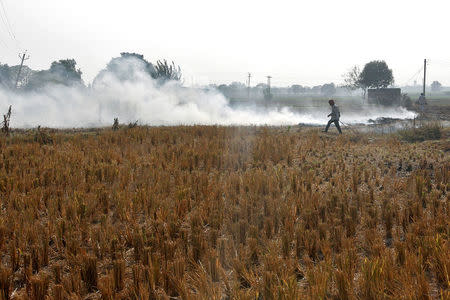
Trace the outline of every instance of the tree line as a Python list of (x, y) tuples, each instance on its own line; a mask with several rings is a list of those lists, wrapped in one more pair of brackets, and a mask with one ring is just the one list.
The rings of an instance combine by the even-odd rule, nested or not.
[[(276, 94), (305, 94), (320, 95), (330, 97), (336, 94), (341, 89), (345, 89), (348, 91), (362, 90), (365, 95), (368, 88), (385, 88), (394, 84), (394, 79), (392, 70), (389, 68), (385, 61), (375, 60), (366, 64), (362, 71), (358, 66), (354, 66), (349, 72), (343, 75), (344, 79), (344, 84), (339, 86), (333, 83), (326, 83), (322, 85), (317, 85), (312, 87), (304, 86), (297, 84), (292, 85), (286, 88), (272, 87), (271, 91)], [(233, 82), (228, 85), (223, 84), (213, 86), (227, 96), (234, 97), (239, 96), (239, 93), (243, 95), (248, 88), (245, 84), (238, 82)], [(267, 89), (267, 84), (263, 83), (259, 83), (255, 87), (251, 87), (250, 90), (252, 94), (259, 93)]]
[[(24, 91), (37, 90), (51, 84), (55, 84), (69, 86), (75, 86), (86, 87), (82, 79), (82, 71), (77, 66), (75, 59), (62, 59), (51, 63), (49, 69), (37, 71), (33, 70), (26, 66), (22, 68), (20, 76), (18, 76), (19, 70), (19, 66), (10, 66), (0, 63), (0, 87), (11, 89), (15, 87), (17, 80), (19, 89)], [(159, 60), (154, 64), (146, 60), (142, 54), (125, 52), (122, 52), (120, 57), (112, 58), (105, 68), (95, 77), (94, 82), (98, 81), (101, 78), (107, 73), (114, 73), (119, 80), (132, 79), (129, 73), (136, 70), (126, 70), (126, 68), (121, 68), (121, 64), (132, 61), (137, 69), (147, 74), (161, 84), (171, 80), (178, 81), (182, 81), (182, 75), (181, 68), (173, 62), (170, 63), (165, 60)]]
[[(57, 84), (69, 86), (85, 86), (81, 76), (82, 72), (77, 66), (75, 59), (62, 59), (51, 63), (49, 69), (37, 71), (33, 70), (26, 66), (22, 68), (21, 76), (18, 76), (19, 66), (10, 66), (0, 63), (0, 87), (13, 89), (18, 79), (18, 87), (22, 90), (36, 90), (51, 84)], [(383, 60), (375, 60), (366, 64), (362, 70), (357, 66), (352, 67), (344, 76), (344, 85), (338, 86), (333, 83), (328, 83), (311, 87), (295, 84), (287, 88), (271, 87), (272, 93), (289, 94), (318, 94), (329, 97), (333, 96), (341, 87), (351, 91), (362, 90), (365, 95), (368, 88), (385, 88), (394, 84), (393, 72)], [(112, 58), (104, 70), (100, 71), (93, 81), (94, 84), (108, 72), (112, 72), (121, 80), (132, 80), (134, 76), (121, 67), (122, 63), (130, 59), (136, 62), (139, 70), (147, 74), (161, 84), (170, 81), (182, 81), (182, 69), (173, 62), (169, 63), (165, 60), (159, 60), (154, 64), (146, 60), (142, 54), (126, 52), (121, 52), (120, 57)], [(230, 84), (210, 85), (210, 87), (215, 88), (227, 96), (245, 93), (249, 88), (241, 82), (233, 82)], [(267, 91), (267, 84), (260, 83), (251, 88), (252, 94)], [(435, 92), (441, 90), (442, 86), (438, 81), (432, 81), (431, 90)]]

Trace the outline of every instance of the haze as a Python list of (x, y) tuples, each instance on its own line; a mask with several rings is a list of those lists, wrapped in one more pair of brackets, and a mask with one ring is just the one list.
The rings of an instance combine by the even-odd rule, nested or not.
[(265, 75), (273, 75), (273, 85), (342, 83), (342, 74), (354, 65), (363, 66), (366, 62), (376, 59), (385, 60), (393, 70), (396, 84), (412, 84), (411, 76), (420, 68), (424, 58), (430, 59), (428, 81), (438, 80), (444, 85), (450, 85), (449, 41), (447, 31), (449, 6), (447, 1), (389, 1), (385, 0), (374, 2), (350, 0), (342, 1), (198, 1), (110, 1), (2, 0), (15, 35), (15, 40), (8, 35), (4, 22), (0, 21), (0, 63), (19, 64), (17, 53), (27, 49), (32, 58), (26, 62), (32, 69), (47, 69), (52, 61), (65, 58), (75, 58), (82, 71), (85, 82), (90, 82), (112, 57), (117, 57), (121, 51), (140, 52), (150, 61), (164, 58), (174, 61), (181, 66), (187, 84), (228, 83), (232, 81), (245, 81), (247, 72), (253, 72), (252, 83), (265, 82)]

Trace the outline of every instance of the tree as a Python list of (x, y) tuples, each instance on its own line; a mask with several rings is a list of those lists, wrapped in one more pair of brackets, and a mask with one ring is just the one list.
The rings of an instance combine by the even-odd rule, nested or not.
[(164, 82), (169, 81), (180, 81), (182, 76), (181, 69), (178, 65), (177, 67), (173, 61), (172, 60), (172, 64), (168, 64), (166, 60), (160, 61), (162, 60), (158, 60), (155, 68), (155, 72), (152, 77), (159, 80), (160, 81)]
[(442, 86), (442, 84), (441, 83), (437, 81), (433, 81), (431, 85), (431, 89), (433, 92), (437, 92), (441, 90)]
[(320, 94), (322, 86), (320, 85), (315, 85), (317, 86), (313, 86), (311, 89), (311, 92), (314, 94)]
[(219, 90), (223, 92), (227, 90), (228, 88), (229, 87), (225, 84), (221, 84), (216, 88)]
[(93, 82), (93, 86), (97, 86), (98, 84), (105, 83), (103, 80), (108, 76), (112, 76), (120, 81), (133, 81), (142, 79), (142, 74), (145, 74), (154, 79), (160, 84), (170, 80), (179, 81), (181, 80), (181, 68), (176, 66), (173, 61), (171, 65), (165, 60), (158, 60), (155, 66), (150, 62), (146, 60), (142, 54), (126, 52), (122, 52), (120, 57), (112, 58), (110, 62), (107, 64), (106, 69), (102, 70), (95, 78)]
[(233, 81), (232, 83), (231, 81), (230, 88), (237, 90), (246, 90), (247, 88), (247, 87), (244, 83), (236, 81)]
[(61, 83), (66, 84), (70, 84), (76, 82), (81, 82), (81, 77), (82, 73), (81, 70), (76, 68), (76, 61), (73, 59), (63, 59), (65, 60), (61, 60), (52, 62), (51, 66), (49, 71), (61, 79)]
[(329, 83), (321, 86), (321, 93), (326, 96), (329, 97), (335, 94), (336, 92), (336, 88), (334, 83)]
[(144, 73), (152, 77), (156, 71), (152, 63), (147, 61), (142, 54), (126, 52), (122, 52), (120, 57), (112, 58), (107, 65), (105, 70), (103, 70), (98, 74), (94, 80), (94, 82), (98, 80), (108, 73), (113, 75), (121, 81), (132, 80), (136, 79), (140, 74)]
[(33, 71), (24, 87), (25, 89), (30, 90), (42, 88), (50, 84), (57, 84), (69, 86), (76, 85), (84, 85), (84, 84), (81, 78), (82, 73), (81, 70), (76, 68), (77, 62), (73, 59), (62, 59), (64, 60), (54, 61), (48, 70), (43, 70), (35, 72)]
[(291, 86), (291, 89), (294, 94), (298, 94), (304, 92), (304, 87), (300, 85), (296, 84), (295, 84)]
[(264, 99), (267, 100), (271, 100), (273, 98), (273, 94), (271, 92), (269, 87), (265, 88), (263, 91)]
[(354, 91), (352, 90), (364, 89), (360, 81), (361, 72), (359, 66), (354, 66), (353, 68), (349, 70), (346, 74), (343, 75), (345, 84), (344, 83), (344, 87), (348, 89)]
[(0, 66), (0, 88), (11, 88), (14, 86), (14, 82), (13, 78), (12, 73), (9, 66), (6, 64), (2, 65), (1, 63)]
[[(0, 64), (0, 88), (12, 89), (15, 88), (18, 72), (20, 65), (13, 66), (9, 66), (6, 64)], [(18, 86), (19, 88), (26, 85), (30, 75), (31, 75), (35, 72), (28, 67), (27, 65), (22, 66), (21, 75), (18, 81)]]
[(390, 85), (394, 82), (393, 74), (391, 69), (389, 69), (385, 61), (372, 61), (367, 63), (361, 73), (359, 77), (359, 83), (364, 89), (371, 88), (385, 88)]
[(100, 71), (94, 79), (92, 85), (93, 87), (97, 87), (110, 84), (109, 80), (112, 78), (121, 82), (129, 81), (133, 81), (140, 80), (144, 74), (145, 75), (152, 78), (156, 71), (152, 63), (147, 61), (142, 54), (126, 52), (122, 52), (119, 57), (112, 58), (106, 66), (106, 68)]

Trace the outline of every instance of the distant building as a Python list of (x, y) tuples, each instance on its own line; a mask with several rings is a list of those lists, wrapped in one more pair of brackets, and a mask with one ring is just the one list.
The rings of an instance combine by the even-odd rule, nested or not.
[(382, 88), (378, 89), (368, 89), (368, 102), (372, 104), (376, 104), (388, 106), (394, 106), (401, 105), (402, 96), (401, 95), (401, 89), (399, 88)]

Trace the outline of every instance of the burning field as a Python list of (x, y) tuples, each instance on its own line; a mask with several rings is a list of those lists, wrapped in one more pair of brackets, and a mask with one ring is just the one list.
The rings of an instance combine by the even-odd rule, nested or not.
[(449, 235), (450, 206), (449, 197), (450, 167), (447, 138), (417, 143), (402, 142), (396, 135), (382, 135), (349, 133), (342, 136), (319, 134), (317, 129), (281, 127), (253, 127), (180, 126), (122, 128), (116, 130), (16, 132), (0, 139), (0, 244), (1, 256), (0, 279), (0, 299), (367, 299), (448, 299), (450, 262)]

